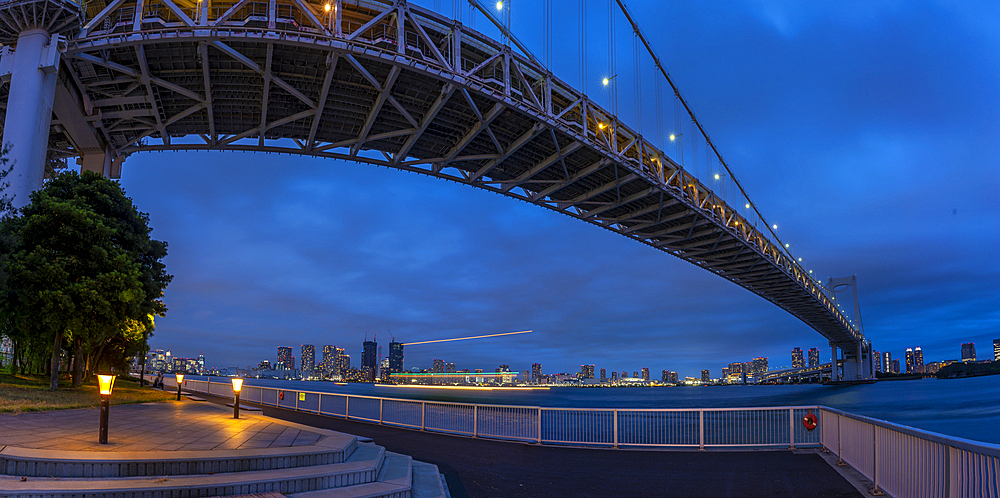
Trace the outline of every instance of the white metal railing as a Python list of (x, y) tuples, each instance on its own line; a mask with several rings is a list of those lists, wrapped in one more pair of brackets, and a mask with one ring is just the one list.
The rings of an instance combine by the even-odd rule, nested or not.
[[(1000, 498), (1000, 446), (951, 437), (820, 406), (663, 409), (567, 408), (478, 404), (389, 398), (296, 390), (244, 385), (240, 398), (248, 402), (323, 415), (420, 430), (544, 444), (625, 447), (691, 448), (788, 447), (824, 447), (872, 481), (877, 490), (893, 496)], [(184, 389), (226, 397), (233, 397), (231, 382), (185, 380)], [(820, 421), (814, 431), (807, 430), (802, 422), (807, 413), (815, 413)], [(173, 377), (163, 378), (168, 388), (177, 388)]]

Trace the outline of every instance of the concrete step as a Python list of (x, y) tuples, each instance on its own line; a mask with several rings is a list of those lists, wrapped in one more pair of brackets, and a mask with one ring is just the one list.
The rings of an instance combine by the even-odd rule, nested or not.
[(412, 461), (412, 498), (450, 498), (444, 478), (435, 465), (423, 462)]
[(375, 481), (354, 486), (326, 489), (290, 494), (288, 498), (412, 498), (411, 492), (413, 484), (412, 460), (409, 456), (386, 452), (386, 457)]
[(189, 475), (158, 478), (142, 477), (102, 478), (25, 478), (0, 475), (0, 497), (61, 498), (190, 498), (274, 492), (288, 494), (367, 484), (376, 482), (386, 457), (384, 449), (373, 445), (360, 445), (350, 456), (346, 462), (324, 465), (203, 475)]

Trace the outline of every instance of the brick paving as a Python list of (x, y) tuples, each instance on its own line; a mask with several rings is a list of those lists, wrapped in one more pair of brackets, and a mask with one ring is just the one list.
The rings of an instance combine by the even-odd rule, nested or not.
[(11, 446), (23, 448), (71, 451), (178, 451), (252, 449), (309, 446), (328, 436), (299, 428), (292, 424), (286, 425), (276, 420), (242, 411), (239, 419), (232, 419), (232, 410), (210, 403), (185, 400), (179, 401), (111, 406), (109, 416), (109, 444), (98, 444), (99, 412), (97, 408), (22, 413), (15, 415), (0, 415), (0, 446)]

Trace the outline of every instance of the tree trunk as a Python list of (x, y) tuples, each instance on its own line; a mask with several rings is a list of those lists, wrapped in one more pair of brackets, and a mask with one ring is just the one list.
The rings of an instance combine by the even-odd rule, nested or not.
[(58, 389), (60, 364), (61, 351), (62, 331), (55, 333), (55, 336), (53, 350), (51, 363), (49, 367), (50, 369), (50, 389)]
[(74, 341), (73, 384), (74, 387), (79, 387), (83, 384), (84, 364), (84, 357), (82, 340), (79, 334), (75, 334)]
[(92, 361), (91, 370), (90, 375), (94, 374), (99, 367), (100, 360), (104, 350), (106, 348), (107, 342), (103, 343), (97, 351), (97, 354), (93, 356)]
[(147, 354), (147, 350), (148, 332), (144, 330), (143, 335), (143, 346), (141, 349), (142, 358), (141, 369), (140, 382), (140, 386), (145, 386), (145, 379), (144, 379), (146, 363)]

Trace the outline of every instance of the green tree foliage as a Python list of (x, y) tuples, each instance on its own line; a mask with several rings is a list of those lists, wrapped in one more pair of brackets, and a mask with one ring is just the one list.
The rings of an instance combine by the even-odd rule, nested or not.
[(147, 215), (138, 211), (118, 184), (91, 172), (65, 172), (55, 177), (31, 196), (31, 203), (20, 210), (20, 216), (7, 217), (0, 225), (0, 230), (9, 241), (4, 248), (7, 279), (0, 308), (0, 322), (21, 343), (35, 351), (44, 343), (51, 356), (51, 387), (56, 388), (64, 348), (73, 358), (74, 384), (79, 385), (83, 377), (102, 367), (124, 368), (127, 358), (143, 349), (143, 332), (152, 328), (154, 316), (163, 316), (167, 310), (160, 299), (170, 279), (161, 260), (166, 254), (166, 243), (151, 239)]

